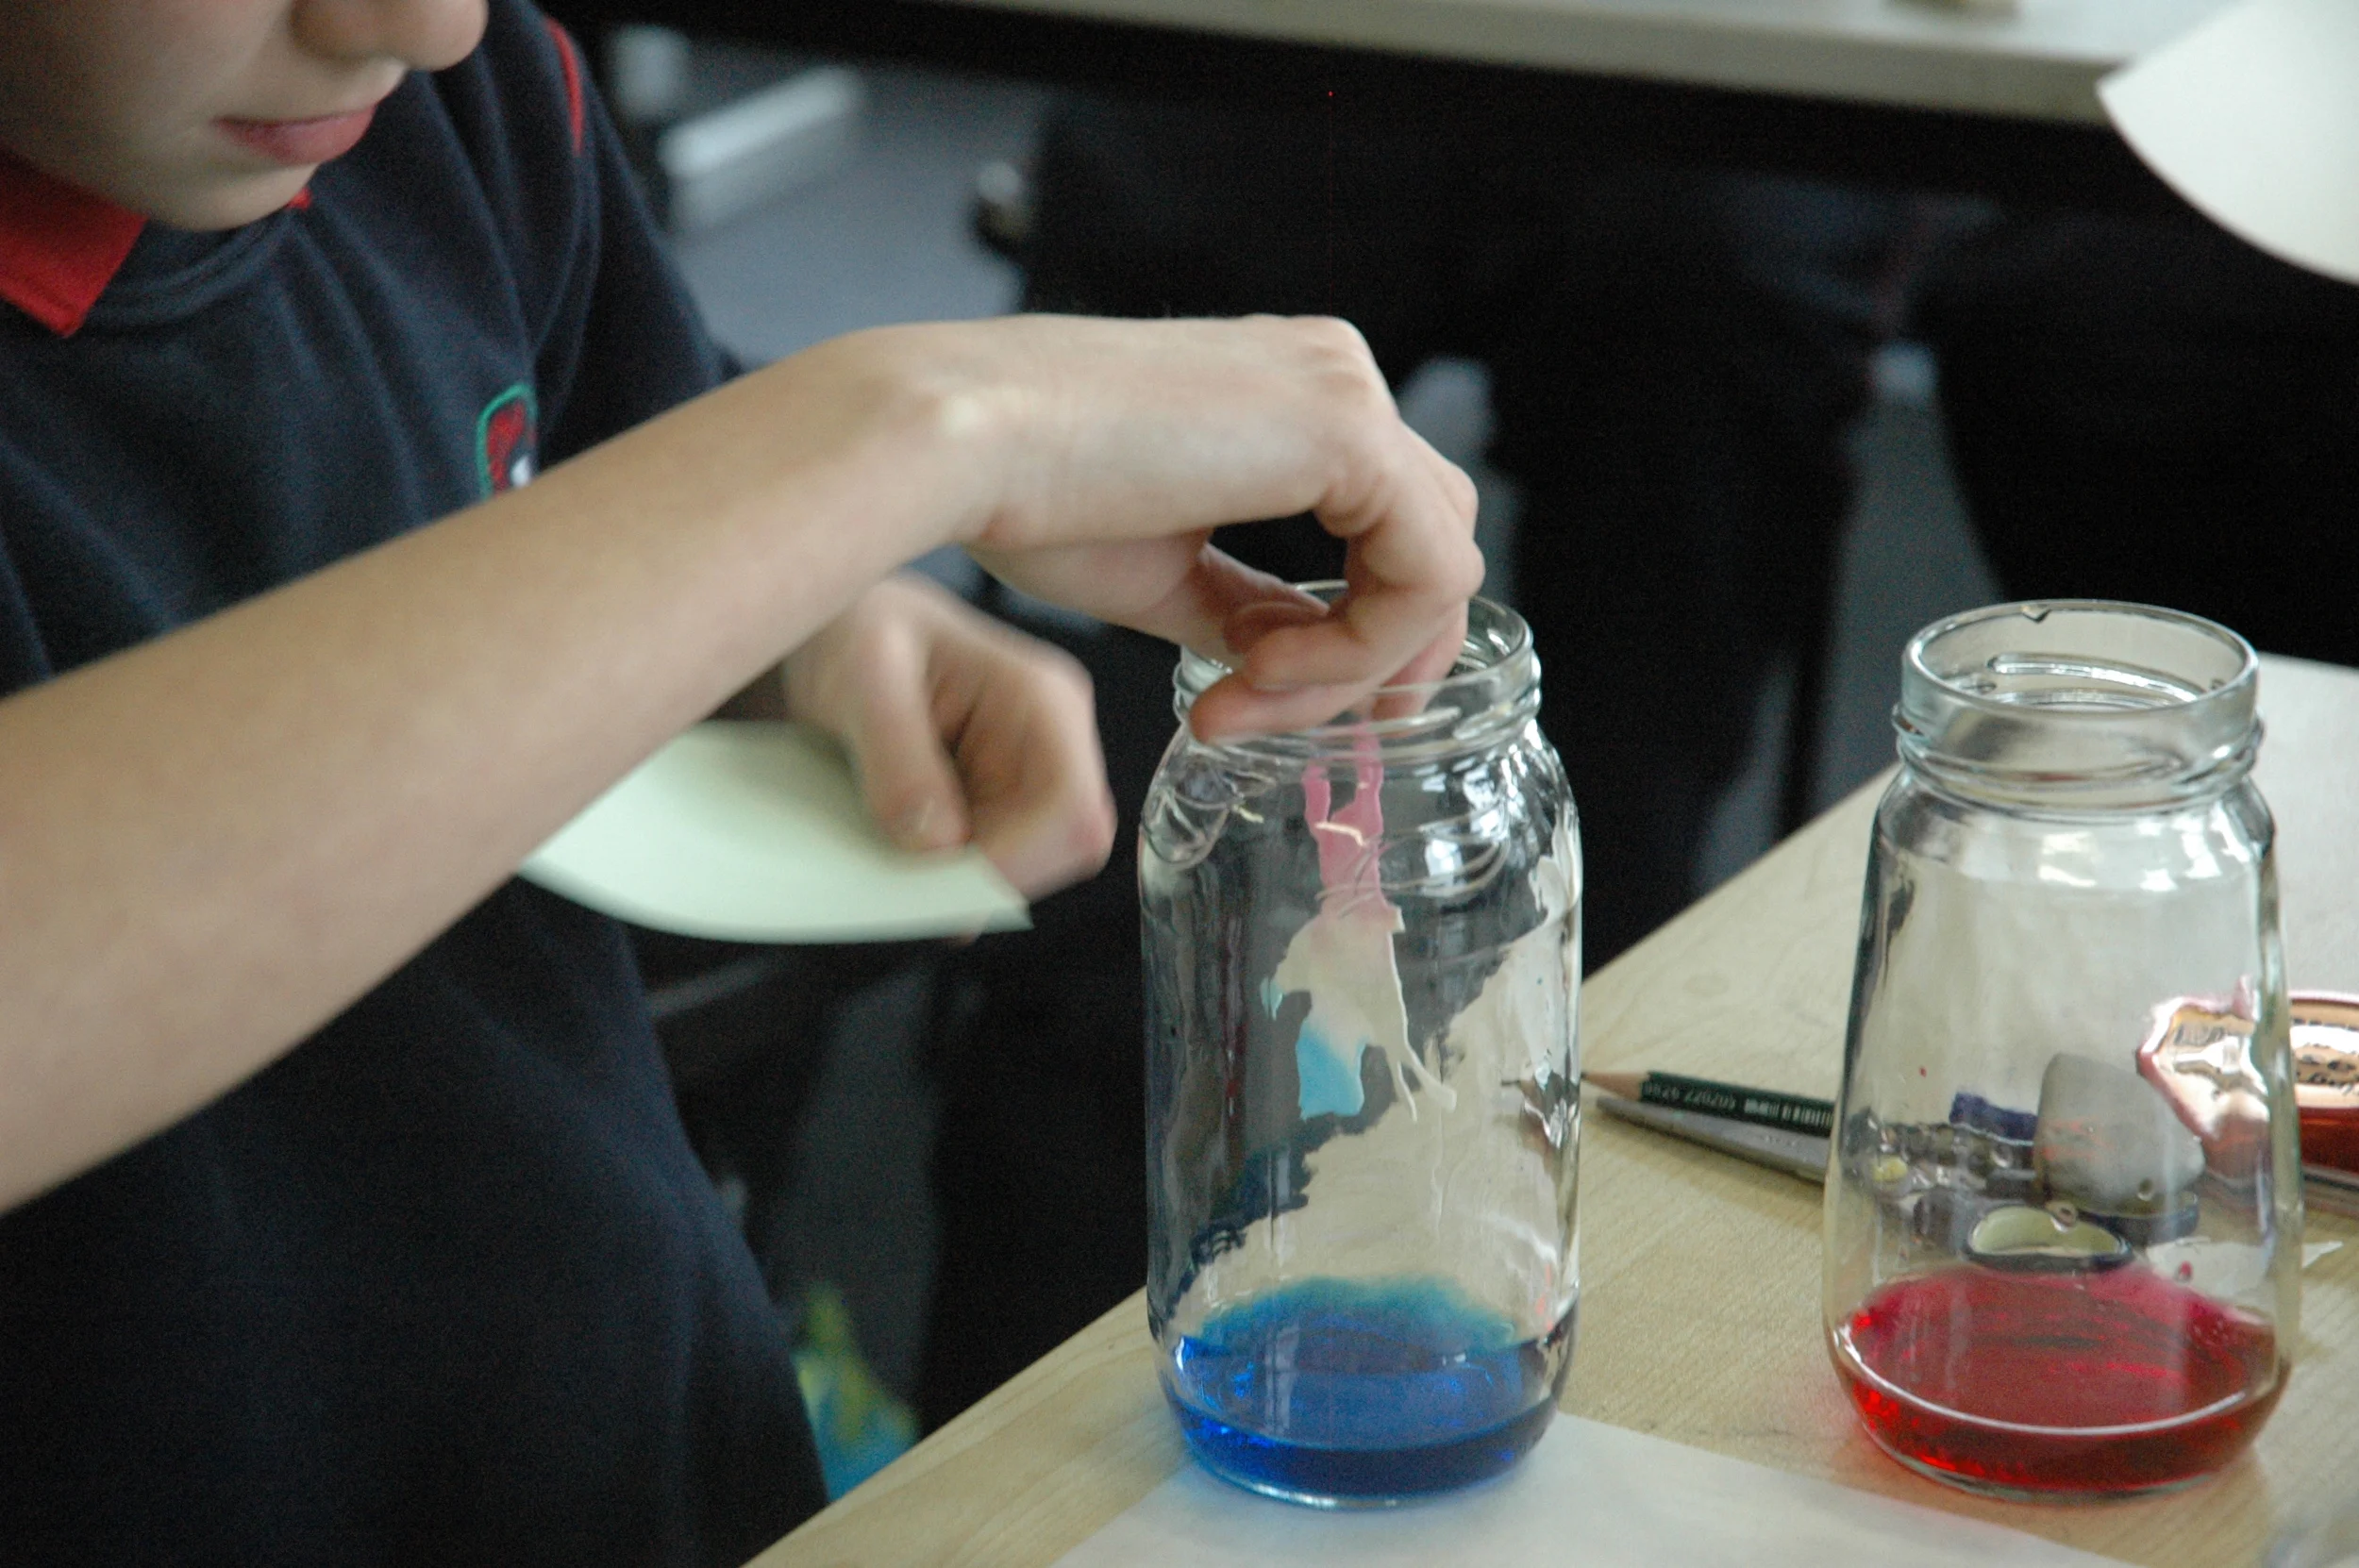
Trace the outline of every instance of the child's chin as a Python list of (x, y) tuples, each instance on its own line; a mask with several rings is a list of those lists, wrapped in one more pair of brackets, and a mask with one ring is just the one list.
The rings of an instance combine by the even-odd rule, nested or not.
[(198, 230), (233, 228), (261, 219), (290, 205), (308, 185), (314, 171), (306, 167), (273, 170), (243, 176), (216, 178), (173, 191), (144, 205), (150, 216), (176, 227)]

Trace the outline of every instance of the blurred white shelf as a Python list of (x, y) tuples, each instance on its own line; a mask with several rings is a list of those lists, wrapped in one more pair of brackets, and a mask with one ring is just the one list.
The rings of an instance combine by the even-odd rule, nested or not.
[(2188, 31), (2232, 0), (944, 0), (947, 3), (1514, 65), (1622, 75), (1693, 86), (1768, 92), (1896, 107), (1964, 111), (2047, 121), (2103, 123), (2094, 85), (2100, 76)]

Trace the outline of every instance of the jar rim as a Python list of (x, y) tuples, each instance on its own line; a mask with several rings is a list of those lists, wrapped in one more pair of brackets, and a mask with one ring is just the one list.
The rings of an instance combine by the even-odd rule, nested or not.
[(1972, 628), (2010, 617), (2043, 624), (2057, 612), (2104, 615), (2145, 620), (2186, 630), (2237, 656), (2234, 672), (2195, 692), (2164, 676), (2143, 685), (2166, 700), (2138, 704), (2050, 706), (2042, 708), (2042, 718), (2073, 724), (2098, 724), (2164, 709), (2183, 711), (2204, 706), (2226, 707), (2250, 698), (2258, 678), (2258, 655), (2247, 639), (2222, 624), (2190, 612), (2129, 601), (2062, 598), (2008, 602), (1957, 613), (1933, 622), (1913, 635), (1903, 649), (1903, 671), (1932, 684), (1949, 697), (1993, 715), (2021, 715), (2025, 703), (1962, 683), (1955, 673), (1935, 667), (1927, 655), (1934, 645)]
[[(1350, 753), (1373, 741), (1395, 761), (1447, 755), (1528, 725), (1538, 710), (1540, 669), (1531, 629), (1522, 616), (1502, 603), (1477, 595), (1468, 600), (1466, 628), (1457, 665), (1432, 681), (1394, 683), (1376, 689), (1362, 703), (1322, 725), (1276, 733), (1195, 742), (1230, 754), (1306, 757)], [(1173, 708), (1185, 734), (1193, 702), (1231, 669), (1221, 660), (1183, 647), (1173, 676)], [(1331, 604), (1347, 585), (1327, 578), (1296, 585)], [(1380, 718), (1371, 711), (1380, 704), (1391, 712)]]
[(2257, 656), (2247, 640), (2209, 618), (2153, 606), (2100, 599), (2053, 599), (2004, 603), (1943, 618), (1912, 636), (1903, 653), (1900, 698), (1892, 715), (1902, 762), (1946, 789), (1972, 796), (2101, 810), (2188, 800), (2232, 787), (2249, 772), (2260, 742)]
[[(1498, 601), (1476, 594), (1468, 600), (1468, 625), (1462, 646), (1462, 660), (1474, 654), (1479, 661), (1462, 664), (1431, 681), (1391, 683), (1373, 690), (1368, 700), (1404, 696), (1427, 696), (1491, 678), (1532, 649), (1531, 626), (1517, 611)], [(1176, 692), (1189, 703), (1219, 679), (1233, 672), (1230, 664), (1183, 646), (1174, 678)], [(1317, 579), (1292, 585), (1332, 606), (1348, 586), (1341, 579)], [(1291, 733), (1313, 736), (1329, 730), (1358, 732), (1368, 721), (1340, 719)]]

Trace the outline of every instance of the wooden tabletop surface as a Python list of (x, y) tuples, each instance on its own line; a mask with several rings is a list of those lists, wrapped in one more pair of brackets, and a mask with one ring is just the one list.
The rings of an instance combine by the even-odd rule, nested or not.
[(958, 4), (1316, 43), (1886, 105), (2071, 122), (2102, 123), (2093, 85), (2103, 74), (2171, 40), (2224, 7), (2228, 0), (953, 0)]
[[(1861, 1433), (1826, 1359), (1819, 1319), (1820, 1201), (1815, 1187), (1591, 1114), (1583, 1119), (1580, 1200), (1583, 1288), (1577, 1349), (1562, 1410), (1755, 1462), (1998, 1523), (2152, 1568), (2246, 1568), (2285, 1525), (2358, 1493), (2351, 1442), (2359, 1417), (2359, 1224), (2313, 1213), (2309, 1240), (2345, 1243), (2307, 1270), (2295, 1366), (2282, 1402), (2252, 1450), (2218, 1476), (2167, 1497), (2074, 1508), (1991, 1503), (1917, 1478), (1881, 1455)], [(1157, 1385), (1143, 1298), (1133, 1297), (757, 1560), (758, 1568), (900, 1562), (1044, 1568), (1162, 1482), (1185, 1458)], [(1661, 1068), (1829, 1096), (1835, 1093), (1870, 816), (1881, 782), (1857, 792), (1588, 981), (1582, 998), (1583, 1060), (1593, 1069)], [(2276, 813), (2289, 978), (2297, 988), (2359, 990), (2359, 793), (2349, 776), (2359, 757), (2359, 672), (2270, 659), (2260, 701), (2269, 729), (2257, 776)]]

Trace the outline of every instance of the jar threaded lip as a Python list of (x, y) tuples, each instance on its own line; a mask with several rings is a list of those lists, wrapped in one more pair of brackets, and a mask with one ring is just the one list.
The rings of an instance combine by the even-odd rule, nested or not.
[(2227, 789), (2249, 773), (2260, 740), (2257, 657), (2246, 639), (2215, 622), (2186, 612), (2119, 601), (2059, 599), (1998, 605), (1946, 618), (1918, 631), (1903, 650), (1901, 697), (1892, 715), (1902, 762), (1964, 793), (2065, 801), (2095, 808), (2145, 804)]

